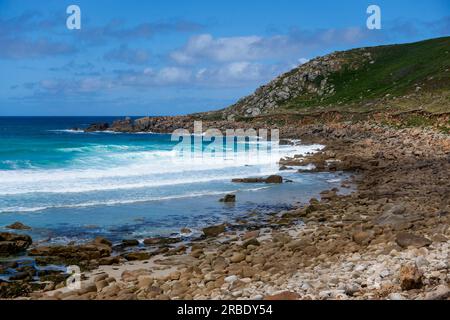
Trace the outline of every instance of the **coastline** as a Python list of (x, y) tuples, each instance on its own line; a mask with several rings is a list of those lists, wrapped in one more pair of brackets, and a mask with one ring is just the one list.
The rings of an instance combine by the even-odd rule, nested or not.
[(448, 135), (417, 129), (395, 130), (367, 123), (350, 125), (346, 124), (312, 125), (299, 128), (288, 127), (282, 130), (282, 138), (295, 138), (326, 145), (325, 149), (301, 162), (294, 158), (280, 163), (288, 166), (314, 164), (317, 171), (344, 171), (353, 173), (357, 189), (349, 195), (338, 195), (334, 189), (322, 192), (320, 201), (312, 199), (307, 206), (272, 216), (269, 225), (252, 226), (245, 231), (232, 225), (215, 236), (204, 238), (186, 245), (161, 246), (153, 256), (141, 254), (142, 261), (124, 263), (110, 258), (113, 266), (103, 267), (84, 273), (91, 278), (84, 282), (81, 290), (66, 292), (48, 286), (45, 290), (35, 291), (27, 299), (387, 299), (445, 299), (449, 296), (448, 282), (450, 231), (448, 226), (450, 209), (446, 195), (450, 190), (450, 140)]

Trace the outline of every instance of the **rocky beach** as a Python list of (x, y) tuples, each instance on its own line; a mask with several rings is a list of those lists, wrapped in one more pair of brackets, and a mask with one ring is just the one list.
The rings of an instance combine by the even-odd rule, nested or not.
[[(205, 299), (228, 300), (244, 299), (261, 300), (379, 300), (448, 300), (450, 296), (450, 128), (449, 85), (450, 81), (449, 36), (414, 43), (363, 48), (337, 52), (313, 59), (283, 74), (225, 109), (182, 116), (124, 118), (67, 128), (70, 133), (99, 138), (93, 157), (84, 158), (93, 144), (68, 145), (64, 151), (79, 152), (80, 163), (105, 167), (113, 172), (72, 169), (47, 171), (37, 176), (45, 182), (30, 189), (32, 193), (47, 187), (48, 172), (62, 176), (49, 191), (56, 195), (61, 185), (70, 195), (84, 181), (86, 191), (98, 184), (115, 182), (116, 169), (104, 164), (118, 155), (104, 147), (105, 143), (115, 151), (125, 146), (115, 144), (114, 139), (122, 139), (130, 149), (129, 134), (152, 133), (170, 133), (178, 129), (185, 129), (199, 138), (203, 133), (194, 132), (194, 121), (201, 121), (203, 130), (214, 129), (224, 132), (229, 129), (279, 129), (280, 145), (309, 144), (324, 146), (319, 151), (282, 157), (275, 169), (278, 174), (233, 177), (226, 175), (227, 183), (241, 186), (245, 184), (285, 186), (289, 182), (280, 175), (284, 169), (298, 176), (331, 173), (338, 175), (340, 186), (317, 192), (317, 196), (301, 203), (284, 203), (286, 208), (263, 214), (255, 209), (221, 223), (202, 226), (201, 235), (193, 235), (193, 227), (187, 224), (176, 236), (136, 238), (116, 240), (99, 237), (83, 243), (51, 244), (30, 238), (30, 226), (21, 221), (5, 226), (8, 231), (0, 233), (0, 274), (13, 274), (7, 279), (0, 278), (0, 299), (81, 300), (178, 300)], [(148, 172), (146, 165), (162, 157), (144, 158), (144, 162), (133, 163), (137, 155), (120, 155), (121, 176), (117, 187), (138, 185)], [(35, 176), (24, 175), (25, 183), (5, 171), (19, 197), (13, 199), (14, 208), (23, 209), (22, 189), (28, 189)], [(211, 193), (209, 184), (207, 190), (217, 203), (227, 207), (240, 204), (240, 193)], [(72, 265), (79, 267), (80, 288), (66, 288), (67, 279), (74, 277), (65, 268)], [(92, 202), (91, 198), (72, 199), (64, 194), (53, 200), (72, 209), (81, 202)], [(141, 145), (131, 144), (132, 150), (147, 155), (149, 141), (141, 141)], [(126, 191), (113, 193), (110, 189), (100, 194), (110, 203)], [(151, 189), (155, 176), (149, 176), (142, 189), (156, 193), (161, 186)], [(173, 175), (188, 176), (187, 166), (169, 173), (170, 182)], [(163, 158), (155, 172), (167, 170), (168, 158)], [(104, 220), (121, 218), (122, 214), (111, 215), (103, 210)], [(36, 146), (42, 144), (42, 131), (38, 131), (35, 138)], [(276, 199), (282, 195), (274, 189), (267, 197)], [(135, 189), (130, 189), (128, 201), (135, 199)], [(198, 181), (198, 171), (189, 177)], [(55, 214), (50, 221), (65, 215)], [(137, 180), (128, 181), (127, 173)], [(176, 185), (167, 184), (170, 192)], [(79, 180), (81, 172), (89, 172)], [(168, 214), (164, 211), (156, 220)], [(105, 138), (104, 133), (116, 134)], [(50, 136), (52, 146), (56, 137)]]
[[(41, 299), (262, 299), (270, 300), (329, 299), (447, 299), (449, 295), (450, 136), (431, 129), (408, 128), (396, 129), (365, 121), (351, 124), (339, 123), (301, 125), (286, 125), (281, 128), (282, 138), (290, 139), (294, 138), (326, 145), (325, 149), (309, 157), (281, 159), (280, 166), (293, 167), (314, 164), (314, 171), (351, 172), (352, 178), (342, 183), (342, 189), (354, 186), (355, 191), (343, 196), (338, 190), (323, 190), (320, 199), (311, 199), (308, 204), (289, 211), (278, 212), (265, 219), (256, 219), (250, 215), (247, 219), (205, 228), (203, 237), (183, 243), (173, 238), (153, 238), (144, 240), (145, 247), (120, 255), (109, 240), (99, 238), (89, 244), (44, 247), (32, 243), (25, 236), (1, 235), (1, 251), (28, 249), (28, 254), (36, 258), (38, 264), (60, 263), (81, 265), (83, 269), (81, 289), (75, 290), (64, 288), (66, 275), (53, 271), (43, 272), (40, 283), (31, 283), (32, 267), (24, 268), (15, 281), (0, 283), (2, 298)], [(122, 247), (136, 246), (138, 241), (123, 241)]]

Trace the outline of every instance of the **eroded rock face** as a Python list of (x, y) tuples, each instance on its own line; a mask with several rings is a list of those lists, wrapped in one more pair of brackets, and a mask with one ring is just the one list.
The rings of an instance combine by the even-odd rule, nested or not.
[(32, 240), (30, 236), (26, 235), (22, 235), (10, 233), (0, 233), (0, 256), (7, 256), (14, 255), (26, 250), (31, 244)]

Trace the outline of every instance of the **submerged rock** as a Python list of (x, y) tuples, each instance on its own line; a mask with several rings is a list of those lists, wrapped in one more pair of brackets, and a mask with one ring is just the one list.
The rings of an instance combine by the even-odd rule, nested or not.
[(232, 179), (232, 182), (237, 183), (262, 183), (275, 184), (279, 184), (283, 183), (283, 179), (281, 176), (277, 175), (272, 175), (266, 178), (240, 178)]
[(16, 254), (26, 250), (31, 244), (32, 240), (30, 236), (26, 235), (22, 235), (10, 233), (0, 233), (0, 256), (7, 256)]
[(226, 194), (224, 198), (220, 199), (220, 202), (231, 203), (237, 202), (236, 201), (236, 195), (232, 194)]
[(32, 229), (32, 228), (20, 222), (16, 222), (10, 225), (6, 226), (7, 229), (22, 230), (28, 230)]

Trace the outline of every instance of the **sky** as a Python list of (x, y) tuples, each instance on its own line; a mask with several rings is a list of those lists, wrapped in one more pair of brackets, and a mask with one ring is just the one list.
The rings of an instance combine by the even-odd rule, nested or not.
[[(173, 115), (218, 109), (228, 106), (277, 76), (315, 57), (336, 51), (358, 47), (410, 42), (450, 35), (450, 0), (411, 1), (407, 0), (348, 0), (344, 1), (322, 0), (311, 1), (293, 0), (226, 0), (153, 0), (149, 1), (131, 0), (45, 0), (0, 0), (0, 116), (55, 116), (112, 115), (116, 116)], [(66, 25), (67, 15), (66, 10), (69, 5), (78, 5), (81, 11), (81, 29), (69, 30)], [(378, 5), (381, 10), (381, 30), (369, 30), (365, 24), (369, 15), (366, 11), (369, 5)]]

